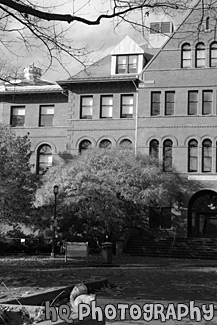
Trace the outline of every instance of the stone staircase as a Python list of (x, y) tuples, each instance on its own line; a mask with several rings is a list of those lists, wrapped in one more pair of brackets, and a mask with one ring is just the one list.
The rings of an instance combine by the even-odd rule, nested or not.
[(125, 253), (136, 256), (149, 256), (162, 257), (185, 258), (208, 259), (217, 259), (217, 239), (211, 238), (177, 238), (175, 239), (171, 237), (169, 238), (149, 238), (143, 235), (141, 236), (132, 235), (129, 239), (125, 248)]

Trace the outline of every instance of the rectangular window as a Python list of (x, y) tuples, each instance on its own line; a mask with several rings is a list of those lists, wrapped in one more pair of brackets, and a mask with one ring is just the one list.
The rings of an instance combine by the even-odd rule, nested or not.
[(174, 115), (174, 104), (175, 96), (175, 92), (166, 92), (165, 95), (165, 115)]
[(103, 118), (112, 118), (113, 110), (113, 96), (101, 96), (101, 106), (100, 117)]
[(11, 107), (11, 123), (10, 123), (12, 127), (23, 126), (25, 125), (25, 106), (15, 106)]
[(211, 141), (207, 139), (208, 140), (204, 140), (202, 146), (202, 172), (211, 172), (212, 170), (212, 143)]
[(119, 74), (133, 73), (137, 73), (138, 71), (138, 56), (136, 55), (119, 55), (118, 57), (117, 55), (116, 73)]
[(81, 97), (81, 111), (80, 118), (83, 119), (92, 119), (93, 109), (93, 96), (85, 96)]
[(160, 115), (160, 99), (161, 93), (159, 92), (152, 92), (151, 95), (151, 116), (155, 116)]
[(173, 30), (171, 22), (152, 22), (154, 23), (150, 23), (150, 34), (154, 34), (159, 33), (164, 34), (171, 33)]
[(212, 108), (213, 96), (213, 92), (211, 91), (203, 91), (202, 106), (202, 114), (204, 115), (208, 115), (212, 114)]
[(40, 108), (40, 113), (39, 126), (53, 126), (54, 109), (54, 105), (41, 105)]
[(188, 115), (197, 115), (198, 105), (198, 91), (189, 91), (188, 94)]
[(189, 164), (188, 171), (191, 172), (197, 172), (198, 166), (198, 147), (194, 146), (191, 146), (189, 149)]
[(133, 110), (134, 106), (133, 105), (133, 99), (134, 99), (133, 95), (122, 95), (121, 98), (121, 118), (132, 118), (133, 116)]

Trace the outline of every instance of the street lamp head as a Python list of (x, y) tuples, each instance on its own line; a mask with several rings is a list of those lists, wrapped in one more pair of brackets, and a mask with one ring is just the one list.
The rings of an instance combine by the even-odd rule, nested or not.
[(59, 190), (59, 187), (56, 185), (54, 185), (53, 189), (53, 193), (56, 194), (58, 194)]

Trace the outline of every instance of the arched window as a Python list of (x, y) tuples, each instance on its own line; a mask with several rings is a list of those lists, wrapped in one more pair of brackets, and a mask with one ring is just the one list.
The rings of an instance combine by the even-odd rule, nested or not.
[(42, 175), (48, 170), (48, 168), (52, 166), (52, 149), (49, 145), (45, 144), (41, 146), (40, 146), (38, 150), (38, 155), (37, 160), (38, 158), (37, 169), (37, 174)]
[(158, 159), (159, 157), (159, 141), (157, 140), (152, 140), (150, 143), (149, 151), (149, 155), (154, 158)]
[(217, 193), (213, 191), (207, 190), (203, 190), (198, 192), (193, 195), (189, 202), (188, 209), (188, 233), (190, 237), (194, 237), (217, 238)]
[(213, 42), (210, 47), (210, 66), (213, 67), (217, 67), (217, 42)]
[(191, 63), (191, 47), (189, 43), (185, 43), (184, 45), (183, 43), (182, 50), (182, 62), (181, 67), (184, 68), (190, 68), (192, 64)]
[(208, 30), (210, 29), (210, 17), (208, 17), (206, 18), (205, 29)]
[(195, 140), (190, 140), (188, 144), (188, 172), (197, 172), (198, 170), (198, 142)]
[(132, 142), (128, 139), (123, 139), (122, 141), (121, 139), (120, 146), (123, 148), (132, 148)]
[(112, 145), (111, 141), (107, 139), (105, 139), (101, 141), (99, 145), (99, 148), (110, 149), (111, 149)]
[(204, 43), (198, 43), (196, 46), (196, 67), (205, 67), (205, 47)]
[(80, 154), (84, 153), (87, 149), (91, 149), (92, 147), (92, 143), (88, 140), (82, 140), (79, 145), (79, 152)]
[(212, 170), (212, 144), (211, 140), (207, 139), (205, 139), (202, 144), (202, 172), (211, 172)]
[(173, 159), (172, 154), (172, 150), (173, 144), (171, 140), (165, 140), (163, 144), (163, 169), (165, 172), (169, 172), (172, 171), (172, 161)]

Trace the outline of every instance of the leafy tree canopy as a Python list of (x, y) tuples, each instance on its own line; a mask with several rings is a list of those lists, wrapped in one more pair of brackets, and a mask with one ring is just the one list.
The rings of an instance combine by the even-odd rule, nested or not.
[(0, 123), (0, 220), (7, 223), (22, 222), (27, 222), (26, 218), (31, 209), (36, 188), (35, 176), (31, 172), (30, 158), (31, 154), (30, 143), (28, 136), (20, 137), (21, 136), (16, 137), (12, 132), (10, 128)]
[[(124, 230), (134, 225), (143, 224), (147, 224), (150, 206), (171, 206), (180, 199), (180, 194), (190, 190), (188, 182), (174, 171), (170, 173), (163, 173), (161, 165), (154, 160), (146, 156), (140, 154), (136, 156), (132, 150), (116, 149), (100, 149), (96, 150), (90, 150), (87, 154), (83, 154), (64, 166), (51, 168), (46, 175), (42, 187), (37, 191), (36, 198), (36, 205), (39, 209), (51, 207), (53, 209), (54, 196), (53, 191), (53, 185), (59, 185), (58, 204), (58, 224), (61, 230), (67, 236), (78, 234), (84, 236), (101, 237), (106, 234), (111, 238), (118, 238)], [(42, 217), (41, 221), (41, 225), (45, 224)], [(48, 214), (45, 219), (48, 220)]]

